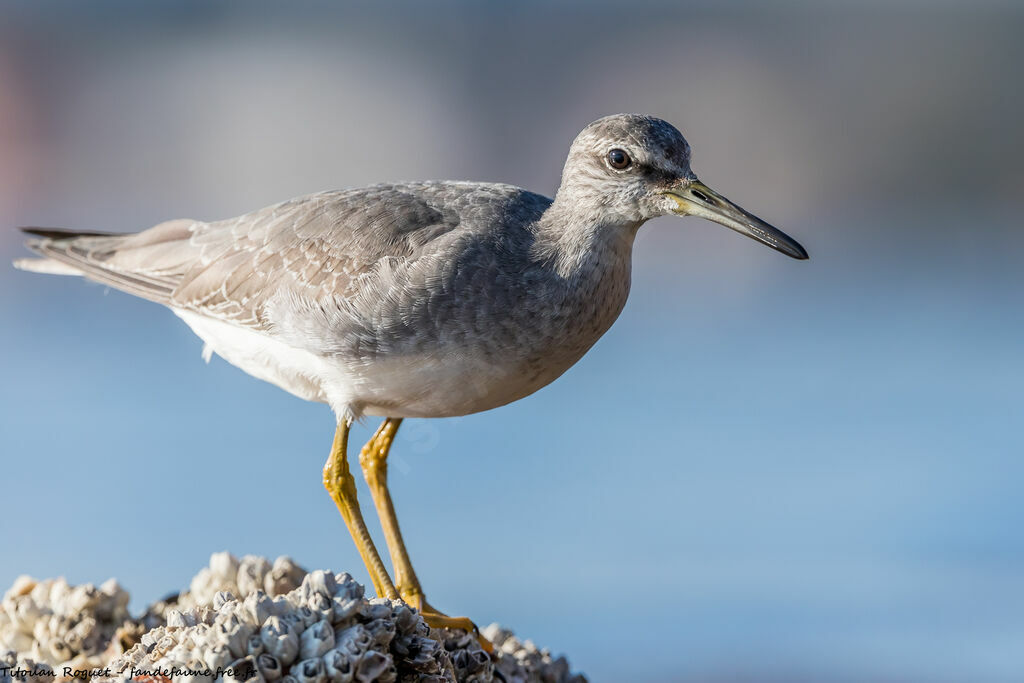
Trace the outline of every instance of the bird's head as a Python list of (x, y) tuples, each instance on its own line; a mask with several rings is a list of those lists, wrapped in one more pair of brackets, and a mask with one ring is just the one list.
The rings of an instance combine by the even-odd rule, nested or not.
[(715, 192), (699, 180), (690, 168), (691, 147), (677, 129), (659, 118), (632, 114), (620, 114), (602, 118), (585, 127), (572, 144), (564, 170), (558, 195), (561, 200), (592, 208), (595, 212), (625, 224), (638, 225), (649, 219), (665, 215), (696, 216), (715, 222), (754, 239), (796, 259), (808, 259), (806, 251), (789, 236)]

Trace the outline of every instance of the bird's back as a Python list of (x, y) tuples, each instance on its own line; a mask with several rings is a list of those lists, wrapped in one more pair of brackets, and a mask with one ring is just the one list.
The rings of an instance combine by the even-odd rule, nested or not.
[(540, 216), (551, 200), (509, 185), (476, 183), (423, 182), (324, 192), (297, 198), (233, 218), (209, 223), (185, 219), (169, 221), (135, 234), (110, 234), (29, 228), (25, 230), (39, 237), (27, 245), (45, 259), (19, 261), (16, 265), (29, 270), (77, 274), (152, 301), (255, 328), (274, 324), (267, 316), (267, 305), (283, 291), (302, 300), (319, 301), (327, 297), (349, 301), (396, 264), (411, 266), (421, 259), (433, 257), (450, 234), (502, 237), (509, 225), (521, 226)]

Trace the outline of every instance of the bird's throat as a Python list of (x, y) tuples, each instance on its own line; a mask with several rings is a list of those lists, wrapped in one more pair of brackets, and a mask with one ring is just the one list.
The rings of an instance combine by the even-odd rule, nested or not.
[(537, 223), (533, 255), (565, 280), (577, 280), (581, 278), (602, 278), (624, 267), (628, 277), (633, 241), (642, 222), (617, 222), (595, 212), (583, 210), (579, 206), (565, 207), (556, 200)]

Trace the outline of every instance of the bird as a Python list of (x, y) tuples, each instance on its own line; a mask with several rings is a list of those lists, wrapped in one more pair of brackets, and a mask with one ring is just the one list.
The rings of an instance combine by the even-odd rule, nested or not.
[[(715, 222), (798, 260), (809, 258), (800, 243), (708, 187), (691, 169), (691, 146), (675, 126), (649, 115), (617, 114), (590, 122), (572, 143), (553, 199), (509, 184), (456, 181), (406, 182), (310, 194), (222, 221), (171, 220), (139, 232), (122, 234), (42, 228), (22, 228), (33, 237), (26, 245), (36, 256), (15, 261), (15, 267), (34, 272), (80, 276), (170, 308), (204, 343), (204, 358), (214, 353), (251, 375), (302, 398), (327, 403), (336, 415), (334, 441), (321, 475), (359, 551), (378, 596), (415, 606), (430, 627), (470, 630), (489, 648), (470, 618), (449, 616), (429, 604), (406, 549), (387, 484), (387, 459), (403, 419), (462, 416), (496, 408), (526, 397), (555, 380), (577, 362), (613, 324), (628, 300), (634, 238), (645, 221), (661, 216), (695, 216)], [(358, 456), (380, 522), (395, 575), (389, 574), (362, 515), (348, 454), (348, 435), (353, 421), (371, 416), (384, 419)]]

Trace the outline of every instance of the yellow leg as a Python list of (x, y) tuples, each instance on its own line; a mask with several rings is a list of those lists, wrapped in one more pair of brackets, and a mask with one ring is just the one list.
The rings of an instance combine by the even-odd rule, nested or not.
[(349, 423), (343, 418), (338, 424), (331, 452), (323, 469), (323, 482), (325, 487), (337, 506), (359, 551), (373, 583), (377, 596), (392, 599), (398, 599), (399, 595), (385, 567), (369, 533), (359, 507), (354, 479), (349, 469), (347, 454), (347, 446)]
[(401, 423), (402, 418), (387, 418), (361, 452), (360, 462), (380, 519), (394, 568), (397, 589), (403, 600), (418, 609), (424, 619), (430, 627), (460, 629), (475, 633), (483, 648), (489, 652), (493, 650), (492, 644), (480, 635), (476, 625), (466, 617), (451, 617), (443, 614), (427, 603), (421, 586), (413, 568), (400, 531), (393, 503), (387, 485), (387, 457), (396, 433)]

